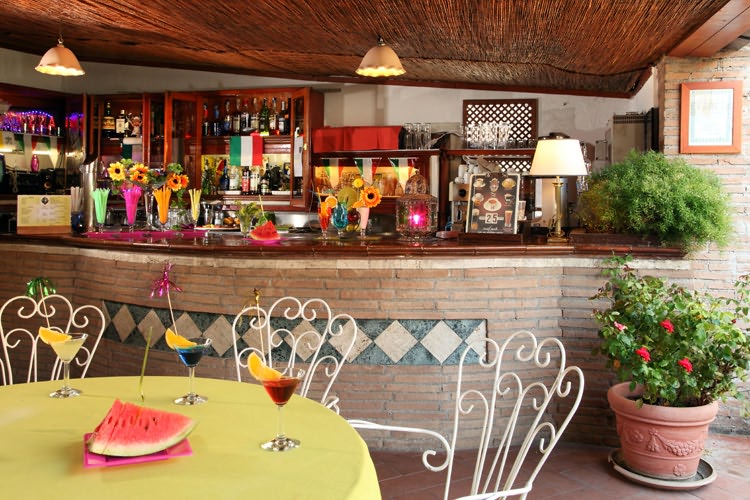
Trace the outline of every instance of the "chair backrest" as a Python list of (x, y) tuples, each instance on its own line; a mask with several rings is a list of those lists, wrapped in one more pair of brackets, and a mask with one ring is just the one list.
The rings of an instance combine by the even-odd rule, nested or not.
[[(0, 343), (2, 351), (0, 366), (3, 370), (2, 381), (4, 385), (13, 384), (17, 379), (27, 382), (37, 382), (39, 368), (37, 348), (41, 342), (38, 335), (39, 326), (44, 326), (63, 333), (88, 333), (88, 337), (71, 364), (71, 368), (78, 367), (81, 378), (85, 377), (106, 326), (105, 317), (101, 309), (93, 305), (85, 305), (75, 308), (67, 298), (58, 294), (50, 294), (38, 300), (27, 296), (18, 296), (8, 299), (0, 308)], [(55, 360), (50, 370), (50, 380), (60, 379), (63, 364), (58, 357), (54, 356)]]
[(339, 398), (330, 391), (344, 363), (351, 361), (350, 355), (358, 334), (357, 322), (348, 314), (333, 314), (327, 302), (316, 297), (303, 302), (295, 297), (282, 297), (266, 309), (257, 305), (244, 307), (236, 316), (232, 324), (237, 381), (250, 378), (247, 368), (247, 358), (252, 351), (263, 357), (267, 364), (283, 373), (287, 373), (299, 364), (304, 364), (305, 373), (298, 389), (300, 396), (315, 398), (327, 407), (339, 412)]
[[(479, 495), (483, 498), (497, 498), (516, 495), (524, 498), (532, 488), (533, 482), (577, 410), (583, 394), (584, 375), (578, 366), (566, 366), (566, 352), (560, 340), (554, 337), (538, 339), (529, 331), (518, 331), (500, 344), (492, 339), (483, 339), (473, 342), (460, 358), (451, 443), (451, 454), (468, 443), (462, 439), (462, 433), (478, 423), (483, 423), (483, 429), (473, 449), (477, 449), (473, 481), (468, 495)], [(452, 455), (448, 465), (445, 498), (449, 498), (454, 459)], [(466, 363), (473, 358), (477, 363), (470, 366)]]
[[(444, 498), (490, 499), (514, 496), (525, 498), (531, 490), (535, 479), (578, 408), (584, 390), (584, 375), (579, 367), (566, 365), (566, 353), (563, 345), (556, 337), (537, 339), (530, 331), (518, 331), (501, 343), (491, 339), (476, 339), (462, 353), (459, 363), (451, 432), (447, 437), (430, 430), (413, 427), (400, 427), (359, 420), (349, 420), (358, 429), (403, 432), (425, 435), (438, 441), (441, 448), (425, 450), (422, 455), (422, 462), (428, 470), (437, 472), (447, 470)], [(462, 455), (467, 450), (474, 464), (472, 485), (462, 481), (452, 481), (456, 453)]]

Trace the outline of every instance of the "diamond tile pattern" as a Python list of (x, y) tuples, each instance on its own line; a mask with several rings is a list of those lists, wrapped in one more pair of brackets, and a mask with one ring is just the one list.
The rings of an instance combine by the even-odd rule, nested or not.
[[(358, 334), (348, 362), (358, 364), (393, 364), (414, 365), (437, 364), (456, 364), (465, 345), (473, 340), (487, 336), (486, 320), (480, 319), (448, 320), (403, 320), (357, 319)], [(152, 331), (151, 345), (158, 349), (167, 348), (164, 344), (156, 345), (163, 336), (167, 326), (171, 324), (171, 317), (168, 309), (152, 309), (120, 303), (105, 302), (106, 313), (112, 318), (105, 332), (105, 337), (124, 343), (144, 344), (150, 327)], [(176, 324), (179, 334), (188, 337), (207, 337), (212, 339), (213, 349), (219, 357), (232, 356), (233, 341), (231, 323), (234, 318), (226, 315), (175, 311)], [(300, 321), (283, 325), (296, 335), (308, 331), (317, 332), (315, 322)], [(260, 348), (260, 339), (257, 330), (248, 330), (242, 334), (242, 341), (250, 346)], [(340, 356), (341, 348), (338, 337), (331, 337), (326, 348)], [(298, 351), (301, 361), (308, 359), (312, 351), (302, 343)], [(344, 338), (355, 325), (350, 321), (344, 327)], [(279, 326), (274, 322), (282, 320), (273, 317), (274, 328)], [(484, 352), (477, 352), (480, 358)]]

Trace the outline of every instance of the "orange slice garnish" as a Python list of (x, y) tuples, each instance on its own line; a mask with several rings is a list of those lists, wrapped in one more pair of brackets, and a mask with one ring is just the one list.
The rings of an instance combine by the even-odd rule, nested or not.
[(261, 358), (253, 351), (248, 358), (248, 368), (251, 375), (258, 381), (271, 380), (278, 380), (282, 378), (282, 374), (278, 371), (267, 366)]
[(44, 343), (49, 344), (55, 343), (64, 342), (72, 338), (70, 335), (63, 333), (44, 327), (39, 327), (39, 337)]
[(167, 344), (171, 349), (175, 349), (181, 347), (189, 347), (194, 346), (197, 344), (176, 333), (169, 328), (167, 328), (165, 335), (165, 339)]

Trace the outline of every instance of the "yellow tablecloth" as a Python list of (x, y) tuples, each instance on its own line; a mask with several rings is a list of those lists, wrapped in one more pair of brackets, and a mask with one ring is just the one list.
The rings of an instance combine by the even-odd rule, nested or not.
[(60, 387), (61, 381), (34, 383), (0, 387), (0, 496), (7, 498), (192, 498), (205, 500), (217, 498), (266, 499), (380, 499), (380, 494), (375, 470), (365, 442), (345, 420), (316, 402), (294, 395), (284, 410), (286, 434), (301, 440), (301, 447), (290, 452), (276, 453), (260, 450), (259, 443), (275, 436), (277, 410), (260, 385), (233, 381), (195, 378), (195, 391), (210, 398), (207, 403), (193, 407), (176, 406), (171, 401), (187, 392), (188, 381), (186, 377), (146, 377), (145, 382), (146, 406), (182, 413), (197, 420), (198, 424), (188, 439), (194, 455), (150, 463), (86, 469), (83, 465), (83, 435), (92, 431), (106, 413), (115, 398), (139, 404), (138, 377), (118, 377), (74, 379), (72, 385), (84, 392), (81, 396), (66, 400), (50, 399), (47, 394)]

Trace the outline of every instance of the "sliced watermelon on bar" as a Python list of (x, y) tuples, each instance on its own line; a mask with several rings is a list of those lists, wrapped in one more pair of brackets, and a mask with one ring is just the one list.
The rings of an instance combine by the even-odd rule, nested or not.
[(130, 403), (125, 403), (115, 400), (104, 419), (99, 423), (87, 442), (89, 451), (101, 455), (127, 457), (147, 455), (164, 450), (178, 443), (187, 437), (193, 430), (197, 422), (181, 414), (144, 407)]
[(255, 227), (249, 234), (251, 238), (256, 240), (263, 241), (268, 241), (279, 240), (280, 236), (275, 227), (272, 221), (270, 220), (260, 225)]

